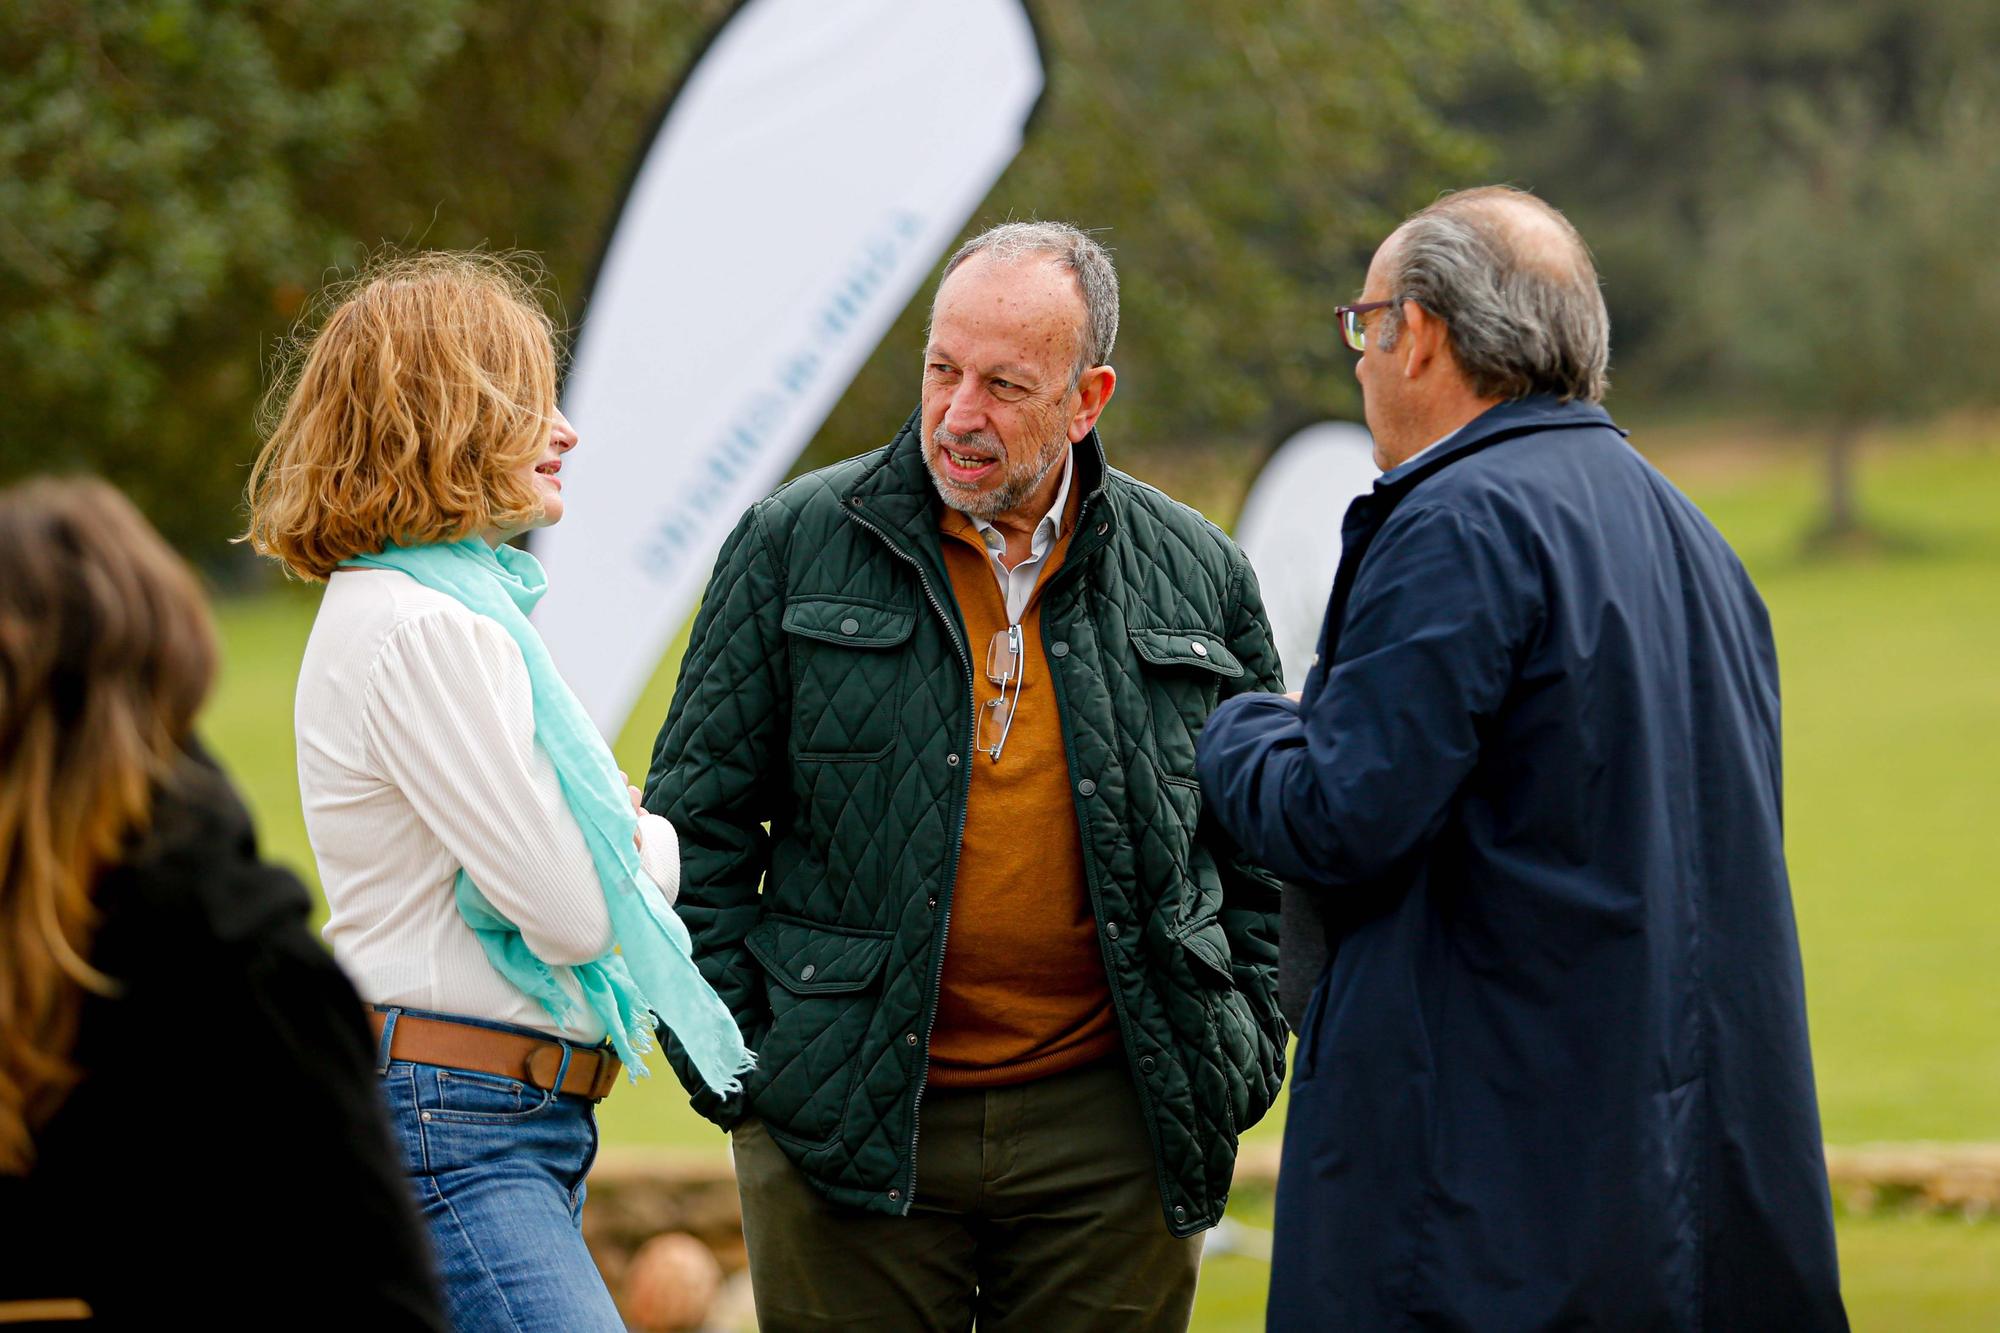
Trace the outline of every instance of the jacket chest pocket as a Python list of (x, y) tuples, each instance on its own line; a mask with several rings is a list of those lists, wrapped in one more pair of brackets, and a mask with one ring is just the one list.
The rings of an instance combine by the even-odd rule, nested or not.
[(911, 637), (916, 618), (915, 610), (841, 598), (803, 597), (788, 601), (781, 622), (789, 638), (792, 685), (792, 753), (798, 761), (859, 762), (884, 758), (894, 743), (904, 661), (901, 649)]
[(1165, 774), (1191, 777), (1194, 771), (1195, 739), (1218, 701), (1223, 681), (1241, 678), (1245, 670), (1222, 639), (1203, 629), (1133, 628), (1128, 634), (1139, 661), (1161, 767)]

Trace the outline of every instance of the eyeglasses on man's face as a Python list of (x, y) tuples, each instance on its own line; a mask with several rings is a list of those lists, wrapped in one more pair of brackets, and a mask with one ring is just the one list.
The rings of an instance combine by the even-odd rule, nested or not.
[[(1024, 676), (1025, 660), (1024, 637), (1020, 626), (1016, 624), (996, 632), (989, 643), (986, 664), (986, 679), (1000, 687), (1000, 696), (984, 703), (979, 707), (975, 746), (993, 761), (998, 761), (1018, 705)], [(1014, 690), (1010, 699), (1008, 691), (1010, 684)]]
[(1366, 329), (1361, 316), (1380, 310), (1386, 309), (1396, 304), (1396, 300), (1379, 300), (1335, 307), (1344, 343), (1355, 352), (1366, 351)]

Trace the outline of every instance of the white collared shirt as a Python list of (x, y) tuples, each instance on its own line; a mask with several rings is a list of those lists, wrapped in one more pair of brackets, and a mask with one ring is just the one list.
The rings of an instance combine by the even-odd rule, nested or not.
[(1449, 432), (1397, 465), (1395, 470), (1399, 470), (1450, 441), (1464, 428), (1460, 427)]
[(983, 541), (1002, 593), (1010, 623), (1018, 623), (1026, 608), (1038, 580), (1044, 558), (1061, 536), (1061, 525), (1073, 479), (1074, 446), (1066, 452), (1061, 482), (1052, 504), (1031, 534), (1030, 555), (1010, 571), (1002, 561), (1006, 546), (1004, 535), (989, 521), (968, 515)]
[[(295, 706), (297, 760), (304, 817), (329, 909), (324, 936), (365, 1001), (507, 1022), (592, 1045), (605, 1034), (567, 964), (599, 958), (612, 943), (610, 919), (594, 863), (546, 749), (536, 740), (530, 677), (520, 649), (499, 624), (399, 571), (345, 569), (328, 581), (302, 662)], [(456, 879), (463, 867), (575, 1002), (560, 1024), (498, 971), (456, 905)], [(678, 839), (666, 819), (642, 816), (640, 862), (671, 904), (679, 888)]]

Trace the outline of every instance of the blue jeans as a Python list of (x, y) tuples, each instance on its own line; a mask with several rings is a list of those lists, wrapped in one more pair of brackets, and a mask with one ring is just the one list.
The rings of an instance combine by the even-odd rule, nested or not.
[[(540, 1333), (624, 1333), (625, 1327), (580, 1234), (586, 1177), (599, 1143), (592, 1105), (586, 1098), (555, 1094), (503, 1076), (387, 1059), (393, 1024), (384, 1032), (377, 1065), (394, 1129), (431, 1241), (442, 1284), (446, 1312), (459, 1333)], [(401, 1012), (540, 1036), (547, 1035), (498, 1023), (410, 1010)]]

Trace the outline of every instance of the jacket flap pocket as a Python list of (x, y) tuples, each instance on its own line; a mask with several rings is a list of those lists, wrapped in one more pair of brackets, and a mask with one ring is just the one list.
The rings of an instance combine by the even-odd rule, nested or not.
[(819, 598), (802, 598), (788, 602), (781, 621), (783, 630), (808, 638), (855, 648), (886, 648), (902, 643), (910, 636), (917, 616), (913, 609), (894, 609), (841, 599)]
[(857, 992), (867, 989), (878, 977), (888, 956), (891, 940), (886, 933), (851, 931), (816, 925), (784, 917), (767, 917), (745, 937), (745, 946), (776, 982), (797, 995), (813, 995)]
[(1181, 932), (1181, 943), (1195, 966), (1196, 973), (1211, 981), (1226, 985), (1234, 985), (1230, 948), (1226, 933), (1217, 918), (1206, 917), (1184, 926)]
[(1143, 660), (1158, 666), (1186, 667), (1209, 671), (1221, 676), (1233, 678), (1244, 675), (1242, 666), (1222, 640), (1206, 631), (1134, 628), (1128, 633)]

